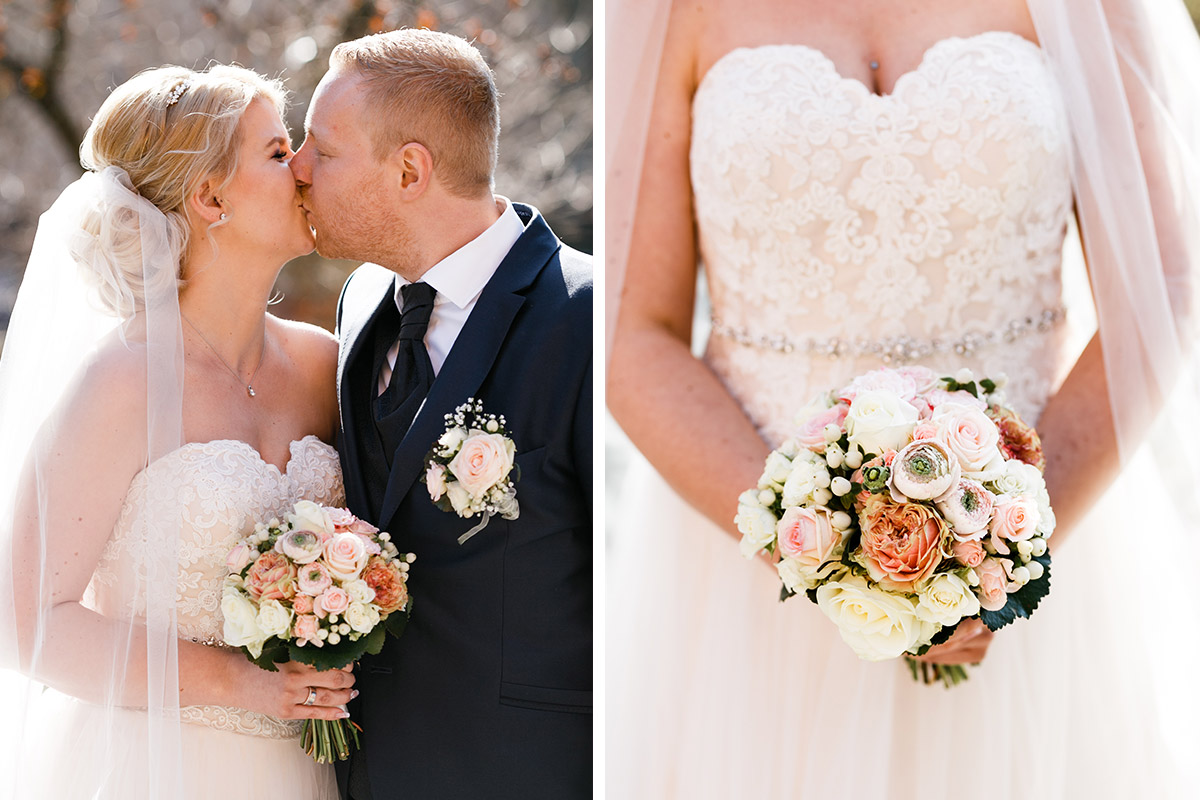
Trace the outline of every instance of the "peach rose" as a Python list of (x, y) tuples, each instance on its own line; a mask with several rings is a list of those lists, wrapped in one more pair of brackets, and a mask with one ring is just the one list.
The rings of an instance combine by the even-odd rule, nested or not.
[(313, 602), (316, 615), (323, 618), (327, 615), (344, 613), (349, 606), (350, 602), (349, 594), (341, 588), (336, 586), (331, 586)]
[(958, 460), (963, 476), (982, 481), (991, 480), (997, 471), (1002, 472), (1004, 461), (999, 449), (999, 431), (995, 425), (980, 408), (954, 403), (948, 403), (941, 406), (935, 411), (933, 419), (938, 425), (941, 433), (939, 437)]
[(777, 527), (777, 532), (780, 549), (783, 554), (805, 566), (816, 568), (829, 558), (841, 538), (833, 529), (828, 512), (801, 507), (791, 507), (785, 512)]
[(348, 580), (357, 577), (365, 565), (368, 557), (367, 551), (362, 539), (359, 535), (350, 533), (342, 533), (336, 535), (325, 544), (324, 551), (324, 561), (329, 571), (336, 579)]
[(921, 420), (913, 430), (911, 436), (913, 441), (936, 439), (939, 433), (939, 429), (937, 425), (929, 420)]
[(1045, 469), (1045, 460), (1039, 436), (1035, 429), (1028, 425), (1013, 410), (992, 404), (986, 412), (996, 425), (1000, 433), (1002, 451), (1007, 458), (1014, 458), (1024, 463), (1032, 465), (1043, 473)]
[(403, 608), (407, 602), (408, 596), (404, 576), (395, 565), (382, 558), (371, 558), (364, 570), (362, 578), (375, 592), (373, 603), (380, 609), (381, 613), (389, 613)]
[(463, 443), (459, 451), (448, 467), (462, 487), (472, 496), (481, 496), (489, 489), (506, 478), (512, 469), (515, 449), (511, 441), (499, 434), (489, 434), (475, 431)]
[(226, 565), (231, 573), (240, 573), (251, 561), (255, 552), (247, 543), (243, 542), (235, 546), (228, 554), (226, 558)]
[(976, 540), (971, 540), (967, 541), (956, 541), (953, 545), (953, 557), (961, 564), (969, 568), (975, 568), (982, 564), (986, 557), (986, 552), (980, 542)]
[(834, 424), (842, 428), (849, 406), (840, 403), (832, 407), (819, 412), (809, 418), (801, 424), (794, 438), (802, 446), (815, 452), (823, 453), (826, 446), (824, 431), (825, 425)]
[(1025, 496), (1013, 498), (1013, 496), (999, 498), (994, 508), (990, 528), (992, 536), (991, 541), (999, 552), (1006, 555), (1010, 552), (1002, 540), (1016, 542), (1030, 539), (1036, 534), (1040, 516), (1035, 499)]
[(314, 597), (304, 594), (297, 594), (293, 600), (292, 608), (295, 613), (299, 615), (309, 614), (313, 613), (314, 607)]
[(296, 575), (296, 567), (281, 554), (271, 551), (260, 555), (250, 568), (245, 579), (245, 585), (249, 594), (256, 600), (274, 599), (276, 600), (291, 599), (296, 593), (295, 579)]
[(872, 578), (888, 589), (911, 591), (914, 583), (930, 576), (944, 558), (944, 541), (949, 536), (940, 517), (928, 506), (912, 503), (897, 503), (883, 494), (869, 494), (866, 498), (860, 517), (862, 531), (861, 546), (866, 559), (866, 566)]
[(981, 564), (973, 568), (979, 580), (977, 591), (981, 606), (990, 611), (1000, 611), (1007, 603), (1007, 577), (1003, 566), (998, 559), (986, 558)]
[(296, 617), (293, 626), (293, 635), (296, 640), (314, 644), (319, 642), (318, 632), (320, 627), (318, 618), (311, 614), (305, 613)]

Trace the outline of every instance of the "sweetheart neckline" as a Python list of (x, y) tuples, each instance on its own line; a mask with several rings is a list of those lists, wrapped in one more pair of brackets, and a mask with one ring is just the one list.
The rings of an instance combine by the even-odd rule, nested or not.
[(156, 465), (189, 449), (201, 448), (213, 445), (230, 444), (237, 446), (250, 452), (261, 465), (272, 470), (281, 477), (290, 475), (291, 468), (294, 463), (297, 446), (312, 440), (329, 451), (336, 457), (337, 453), (336, 449), (322, 440), (313, 433), (289, 442), (289, 459), (283, 468), (265, 459), (259, 450), (244, 440), (234, 439), (214, 439), (201, 442), (188, 442), (156, 459), (144, 468), (135, 476), (135, 480), (144, 476), (146, 472)]
[(919, 61), (915, 67), (900, 74), (888, 93), (876, 93), (861, 80), (843, 75), (834, 61), (823, 50), (810, 45), (795, 43), (778, 43), (736, 47), (726, 52), (712, 63), (697, 85), (694, 95), (698, 95), (708, 82), (711, 75), (727, 61), (734, 57), (762, 51), (779, 50), (800, 50), (816, 54), (842, 84), (853, 84), (869, 97), (884, 101), (890, 101), (894, 99), (902, 83), (920, 73), (929, 61), (931, 55), (941, 47), (953, 44), (965, 44), (992, 37), (1013, 38), (1032, 48), (1038, 53), (1044, 52), (1040, 45), (1016, 32), (1001, 30), (990, 30), (966, 36), (951, 36), (936, 41), (924, 50)]

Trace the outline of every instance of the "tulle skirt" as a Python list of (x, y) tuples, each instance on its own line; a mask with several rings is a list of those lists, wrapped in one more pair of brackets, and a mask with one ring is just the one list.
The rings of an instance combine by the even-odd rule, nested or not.
[[(135, 710), (121, 709), (109, 711), (47, 689), (31, 702), (20, 742), (21, 760), (0, 778), (0, 796), (32, 800), (177, 800), (154, 796), (148, 788), (147, 735), (146, 714)], [(181, 725), (183, 772), (179, 800), (228, 800), (236, 797), (299, 800), (338, 800), (333, 766), (317, 764), (303, 751), (297, 739), (276, 739), (242, 734), (195, 724)]]
[(630, 468), (609, 562), (607, 636), (607, 795), (612, 798), (771, 798), (1006, 799), (1191, 797), (1200, 795), (1200, 785), (1187, 770), (1200, 754), (1196, 732), (1197, 605), (1190, 561), (1196, 543), (1166, 515), (1173, 506), (1164, 489), (1137, 480), (1142, 453), (1087, 520), (1053, 556), (1051, 592), (1031, 619), (1019, 621), (997, 633), (984, 663), (969, 670), (969, 681), (951, 689), (915, 683), (903, 661), (864, 663), (844, 644), (832, 622), (802, 596), (779, 603), (779, 580), (769, 564), (741, 559), (736, 541), (686, 505), (639, 456)]

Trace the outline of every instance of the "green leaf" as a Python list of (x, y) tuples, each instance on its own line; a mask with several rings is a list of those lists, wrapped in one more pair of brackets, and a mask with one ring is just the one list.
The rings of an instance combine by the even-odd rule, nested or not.
[(246, 647), (240, 648), (249, 660), (261, 669), (272, 672), (279, 670), (275, 665), (288, 660), (288, 648), (286, 643), (273, 636), (265, 645), (259, 657), (255, 658)]
[(1048, 552), (1042, 556), (1031, 559), (1042, 564), (1044, 572), (1043, 576), (1037, 580), (1028, 583), (1012, 595), (1020, 604), (1026, 613), (1021, 616), (1030, 616), (1040, 604), (1041, 599), (1049, 593), (1050, 587), (1050, 571), (1051, 559)]
[(806, 595), (813, 604), (817, 604), (817, 589), (806, 590)]
[(365, 642), (365, 654), (378, 655), (382, 650), (386, 640), (387, 631), (385, 625), (377, 625), (369, 634), (360, 641)]
[(1010, 595), (1006, 604), (1003, 608), (997, 611), (990, 611), (986, 609), (981, 609), (979, 617), (986, 627), (993, 632), (999, 630), (1015, 620), (1018, 615), (1016, 610), (1019, 605), (1014, 599), (1012, 595)]
[(388, 616), (383, 625), (376, 628), (386, 627), (387, 632), (396, 637), (400, 637), (403, 633), (407, 625), (412, 612), (413, 600), (410, 595), (405, 611), (400, 611), (394, 612)]
[(780, 602), (783, 602), (794, 596), (796, 593), (788, 588), (786, 585), (781, 585), (780, 598)]
[(369, 636), (364, 636), (355, 641), (344, 636), (337, 645), (326, 644), (320, 648), (307, 645), (302, 647), (294, 643), (289, 644), (287, 653), (291, 660), (313, 666), (320, 670), (340, 669), (357, 660), (366, 652)]
[(996, 391), (996, 385), (994, 381), (986, 378), (979, 382), (985, 392), (990, 395)]

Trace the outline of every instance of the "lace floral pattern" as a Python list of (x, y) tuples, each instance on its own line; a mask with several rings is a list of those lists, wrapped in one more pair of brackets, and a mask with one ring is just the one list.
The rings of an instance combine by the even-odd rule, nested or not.
[[(915, 70), (900, 77), (892, 94), (878, 96), (857, 80), (842, 78), (826, 55), (805, 46), (783, 45), (736, 49), (719, 60), (705, 76), (694, 97), (691, 160), (701, 256), (706, 266), (715, 316), (730, 327), (796, 340), (807, 338), (949, 340), (1001, 329), (1014, 319), (1062, 305), (1061, 252), (1072, 201), (1068, 130), (1060, 94), (1041, 49), (1014, 33), (994, 32), (934, 44)], [(791, 415), (814, 393), (881, 364), (869, 357), (830, 359), (817, 353), (775, 353), (714, 335), (705, 357), (769, 439), (777, 443), (789, 433)], [(1009, 375), (1008, 401), (1036, 419), (1054, 382), (1062, 330), (1050, 329), (984, 347), (968, 356), (938, 355), (923, 362), (938, 370), (962, 367)]]
[[(283, 471), (265, 461), (248, 443), (232, 440), (189, 443), (150, 464), (131, 484), (115, 528), (99, 562), (89, 589), (88, 602), (105, 615), (128, 619), (144, 617), (148, 582), (146, 551), (149, 537), (176, 534), (176, 608), (179, 637), (199, 641), (219, 641), (223, 632), (220, 604), (227, 552), (259, 521), (282, 516), (302, 498), (326, 505), (343, 506), (345, 501), (337, 452), (313, 435), (291, 443), (290, 460)], [(267, 738), (292, 738), (299, 735), (301, 725), (241, 709), (203, 706), (180, 709), (184, 721)]]

